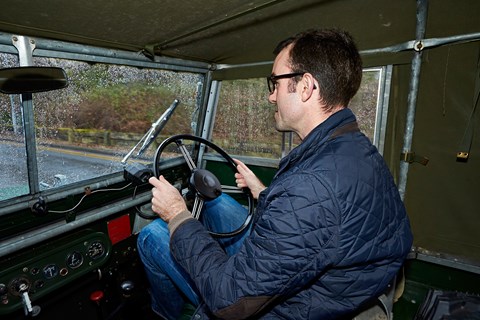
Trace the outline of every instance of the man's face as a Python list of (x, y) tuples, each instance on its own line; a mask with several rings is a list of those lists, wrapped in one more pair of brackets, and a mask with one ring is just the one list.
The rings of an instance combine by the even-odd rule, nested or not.
[[(291, 78), (277, 79), (274, 92), (270, 94), (268, 99), (271, 104), (276, 104), (275, 120), (276, 124), (275, 127), (277, 131), (293, 131), (298, 133), (297, 127), (302, 114), (299, 105), (299, 97), (296, 88), (298, 84)], [(276, 58), (272, 70), (272, 75), (279, 75), (293, 73), (287, 60), (289, 60), (290, 46), (288, 46), (281, 51)]]

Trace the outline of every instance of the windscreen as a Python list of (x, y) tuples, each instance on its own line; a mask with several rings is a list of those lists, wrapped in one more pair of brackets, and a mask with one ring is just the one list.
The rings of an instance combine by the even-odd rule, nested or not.
[[(185, 72), (177, 72), (131, 66), (88, 62), (54, 58), (34, 58), (34, 65), (61, 67), (66, 71), (69, 82), (68, 88), (58, 90), (33, 94), (31, 105), (34, 117), (34, 135), (25, 136), (25, 123), (19, 95), (2, 95), (0, 108), (1, 116), (0, 128), (1, 132), (0, 145), (2, 149), (0, 161), (4, 164), (0, 174), (0, 201), (31, 192), (28, 186), (28, 175), (32, 173), (27, 164), (27, 143), (35, 142), (36, 157), (34, 161), (38, 169), (38, 180), (41, 191), (107, 175), (124, 170), (122, 160), (167, 109), (175, 99), (180, 100), (179, 104), (157, 138), (146, 151), (139, 155), (135, 151), (129, 161), (152, 162), (154, 152), (159, 141), (168, 136), (181, 133), (194, 133), (197, 121), (200, 93), (203, 83), (203, 75)], [(17, 64), (15, 56), (4, 55), (4, 60), (12, 59), (12, 64)]]

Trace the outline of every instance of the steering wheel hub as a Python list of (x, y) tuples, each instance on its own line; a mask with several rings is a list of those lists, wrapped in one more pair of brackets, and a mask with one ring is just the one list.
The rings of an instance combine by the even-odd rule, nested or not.
[(221, 186), (220, 182), (217, 177), (207, 170), (203, 169), (194, 169), (190, 178), (190, 184), (196, 192), (206, 200), (212, 200), (216, 198), (222, 194)]

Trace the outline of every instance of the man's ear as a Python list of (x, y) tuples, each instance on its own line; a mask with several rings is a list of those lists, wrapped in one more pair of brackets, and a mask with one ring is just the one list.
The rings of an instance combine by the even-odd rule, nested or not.
[(300, 85), (301, 83), (302, 100), (305, 101), (311, 98), (317, 88), (314, 77), (309, 73), (305, 73), (302, 78)]

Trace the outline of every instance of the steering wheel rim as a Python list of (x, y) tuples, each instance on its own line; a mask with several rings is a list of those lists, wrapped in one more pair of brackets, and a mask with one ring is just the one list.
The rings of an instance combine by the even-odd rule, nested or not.
[[(237, 172), (236, 168), (237, 166), (233, 159), (222, 149), (212, 142), (200, 137), (188, 134), (180, 134), (171, 136), (162, 141), (155, 153), (153, 165), (153, 172), (157, 179), (160, 175), (160, 167), (159, 169), (161, 155), (164, 149), (174, 141), (181, 150), (183, 156), (189, 167), (191, 175), (190, 179), (193, 180), (195, 173), (201, 170), (203, 175), (205, 170), (208, 176), (202, 180), (210, 181), (214, 179), (218, 180), (213, 174), (204, 169), (197, 169), (190, 156), (184, 147), (182, 140), (188, 140), (203, 144), (213, 149), (224, 158), (231, 169), (235, 172)], [(232, 237), (238, 235), (248, 227), (253, 220), (254, 208), (254, 200), (249, 188), (241, 188), (248, 201), (248, 214), (243, 224), (235, 230), (230, 232), (218, 232), (208, 231), (213, 237)], [(210, 194), (198, 190), (190, 184), (194, 189), (195, 193), (195, 204), (198, 201), (202, 203), (195, 209), (199, 212), (192, 212), (194, 218), (198, 219), (205, 199), (199, 199), (202, 197), (208, 197)]]

